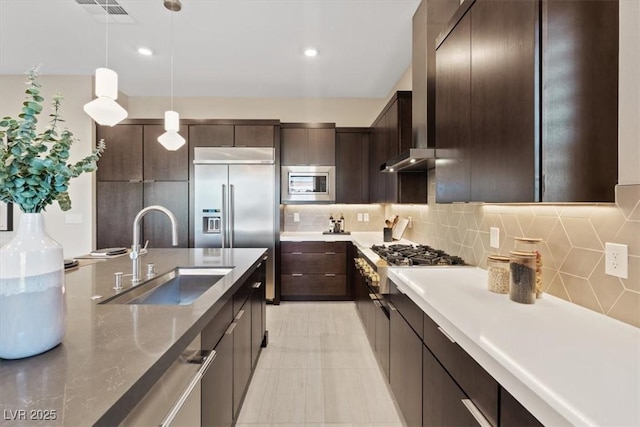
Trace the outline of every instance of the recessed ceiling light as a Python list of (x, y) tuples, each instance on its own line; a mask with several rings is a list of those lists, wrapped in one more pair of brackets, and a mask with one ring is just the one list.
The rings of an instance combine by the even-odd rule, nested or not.
[(153, 51), (151, 49), (144, 47), (139, 47), (138, 49), (138, 53), (145, 56), (149, 56), (153, 55)]
[(317, 49), (312, 47), (309, 47), (304, 50), (304, 52), (305, 56), (310, 57), (315, 57), (318, 53)]

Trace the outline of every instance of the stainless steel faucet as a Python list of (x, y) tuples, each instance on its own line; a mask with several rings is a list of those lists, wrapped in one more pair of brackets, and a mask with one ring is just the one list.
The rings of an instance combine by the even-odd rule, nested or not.
[(167, 215), (171, 222), (172, 232), (172, 246), (178, 246), (177, 227), (177, 221), (173, 213), (165, 207), (157, 205), (153, 205), (145, 208), (138, 212), (134, 219), (133, 226), (133, 242), (131, 249), (130, 257), (132, 261), (132, 277), (131, 281), (135, 284), (141, 280), (141, 271), (139, 259), (141, 254), (140, 235), (140, 223), (143, 217), (150, 211), (159, 211)]

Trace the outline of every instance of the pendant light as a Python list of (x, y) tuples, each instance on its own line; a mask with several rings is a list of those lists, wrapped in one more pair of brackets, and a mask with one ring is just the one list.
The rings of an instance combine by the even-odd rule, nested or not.
[(181, 8), (180, 0), (164, 0), (164, 5), (171, 13), (171, 58), (170, 62), (171, 74), (170, 92), (171, 110), (165, 112), (164, 125), (166, 132), (159, 136), (158, 140), (163, 147), (170, 151), (176, 151), (186, 143), (185, 139), (178, 133), (179, 129), (179, 114), (173, 110), (174, 60), (174, 33), (173, 12), (178, 12)]
[(118, 77), (116, 72), (108, 68), (108, 24), (109, 18), (108, 7), (109, 9), (108, 0), (105, 1), (105, 67), (96, 69), (95, 80), (95, 93), (97, 98), (90, 102), (84, 105), (83, 109), (94, 121), (101, 125), (109, 126), (113, 126), (125, 119), (128, 115), (127, 111), (116, 102), (118, 95)]

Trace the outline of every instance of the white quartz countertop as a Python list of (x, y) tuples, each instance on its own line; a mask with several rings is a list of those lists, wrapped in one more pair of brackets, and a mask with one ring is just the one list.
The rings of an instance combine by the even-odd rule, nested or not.
[(640, 329), (544, 293), (533, 305), (518, 304), (510, 300), (508, 296), (489, 292), (486, 287), (487, 271), (475, 267), (435, 268), (389, 268), (388, 277), (502, 385), (544, 424), (549, 426), (562, 425), (640, 426)]

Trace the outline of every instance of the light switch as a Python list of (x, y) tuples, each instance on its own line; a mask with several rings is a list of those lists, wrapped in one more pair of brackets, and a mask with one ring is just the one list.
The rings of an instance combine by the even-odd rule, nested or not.
[(300, 222), (300, 214), (299, 212), (295, 212), (293, 215), (293, 221), (296, 222)]
[(495, 248), (499, 248), (499, 233), (500, 229), (496, 227), (490, 227), (490, 247)]
[(363, 214), (361, 213), (357, 213), (357, 220), (358, 222), (362, 222), (363, 220)]

